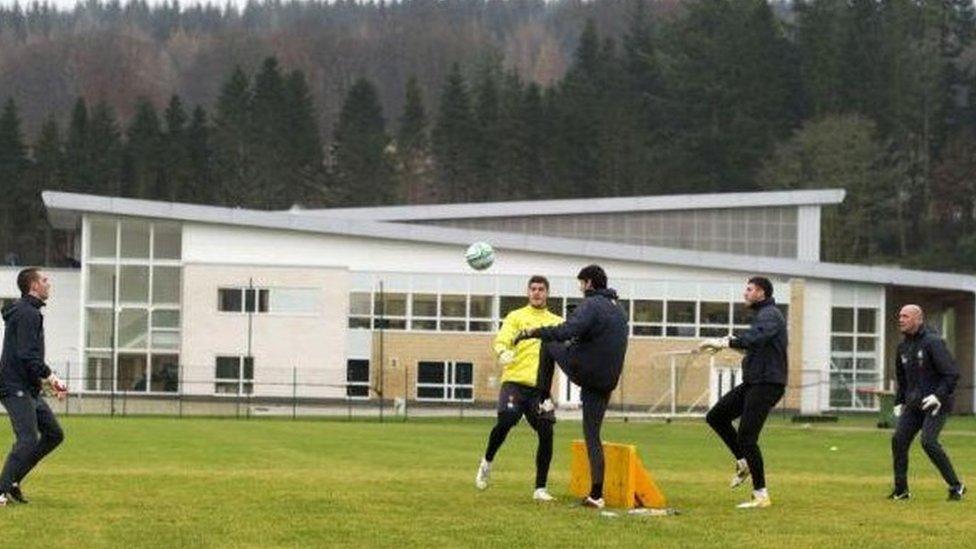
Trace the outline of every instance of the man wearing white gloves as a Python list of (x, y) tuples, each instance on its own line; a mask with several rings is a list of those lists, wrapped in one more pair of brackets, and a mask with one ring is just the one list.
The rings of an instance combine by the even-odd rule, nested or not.
[(486, 452), (479, 466), (475, 481), (476, 487), (482, 490), (488, 486), (492, 462), (511, 429), (517, 425), (523, 415), (537, 434), (539, 439), (536, 457), (536, 480), (533, 498), (538, 501), (549, 501), (553, 499), (546, 487), (553, 446), (554, 406), (550, 396), (551, 385), (554, 369), (552, 363), (540, 368), (540, 342), (536, 339), (514, 340), (521, 331), (560, 324), (563, 318), (547, 310), (549, 283), (545, 277), (537, 275), (530, 278), (528, 285), (528, 305), (508, 313), (493, 344), (493, 350), (500, 365), (504, 368), (501, 378), (502, 384), (499, 395), (496, 424), (491, 432)]
[[(754, 313), (749, 329), (737, 336), (706, 340), (699, 345), (700, 350), (715, 352), (726, 347), (745, 351), (742, 361), (742, 383), (723, 396), (707, 414), (706, 421), (725, 443), (736, 460), (736, 469), (731, 484), (732, 489), (740, 486), (748, 477), (752, 476), (753, 492), (752, 499), (737, 506), (743, 509), (770, 507), (771, 501), (766, 487), (763, 458), (758, 443), (761, 431), (769, 413), (784, 394), (788, 371), (787, 356), (788, 340), (786, 320), (773, 299), (773, 286), (768, 278), (756, 276), (749, 279), (743, 295), (745, 302)], [(740, 418), (738, 430), (733, 427), (732, 420)]]
[(943, 340), (937, 332), (924, 326), (924, 313), (918, 305), (906, 305), (900, 310), (898, 318), (899, 328), (904, 337), (896, 355), (896, 373), (898, 384), (895, 400), (895, 414), (898, 418), (898, 423), (892, 439), (892, 449), (894, 473), (894, 488), (888, 498), (894, 500), (905, 500), (911, 497), (907, 482), (908, 452), (913, 438), (921, 430), (922, 447), (948, 485), (948, 500), (959, 501), (967, 489), (959, 480), (948, 457), (939, 442), (938, 437), (953, 407), (953, 394), (959, 375), (958, 369)]

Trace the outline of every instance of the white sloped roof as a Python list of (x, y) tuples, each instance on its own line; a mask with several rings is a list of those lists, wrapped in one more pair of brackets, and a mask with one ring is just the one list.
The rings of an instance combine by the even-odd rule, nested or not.
[(308, 209), (294, 208), (289, 212), (305, 216), (343, 218), (383, 221), (402, 221), (536, 216), (654, 211), (817, 205), (837, 204), (843, 201), (846, 191), (839, 189), (813, 190), (696, 194), (548, 200), (425, 205), (389, 206), (350, 208)]
[(326, 216), (311, 216), (279, 211), (275, 212), (110, 197), (49, 191), (42, 194), (52, 224), (62, 227), (74, 227), (82, 213), (89, 213), (141, 217), (193, 222), (375, 238), (380, 239), (465, 246), (479, 240), (491, 242), (496, 248), (529, 251), (545, 250), (553, 254), (653, 264), (658, 264), (809, 278), (956, 290), (976, 292), (976, 277), (968, 275), (779, 258), (759, 257), (710, 252), (600, 242), (469, 229), (460, 229)]

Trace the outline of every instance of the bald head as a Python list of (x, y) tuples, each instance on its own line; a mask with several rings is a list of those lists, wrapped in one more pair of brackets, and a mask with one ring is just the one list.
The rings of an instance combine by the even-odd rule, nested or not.
[(904, 334), (909, 335), (917, 333), (924, 323), (924, 314), (922, 309), (917, 305), (909, 304), (902, 307), (899, 313), (898, 318), (899, 330)]

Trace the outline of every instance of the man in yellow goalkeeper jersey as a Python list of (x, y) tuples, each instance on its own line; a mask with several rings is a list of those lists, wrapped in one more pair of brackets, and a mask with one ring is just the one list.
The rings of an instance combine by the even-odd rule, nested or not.
[(528, 305), (512, 311), (506, 316), (492, 346), (499, 363), (504, 368), (501, 378), (502, 384), (498, 398), (497, 422), (490, 434), (487, 450), (479, 466), (475, 482), (477, 488), (483, 490), (488, 486), (492, 462), (508, 433), (520, 420), (523, 415), (538, 435), (538, 444), (536, 456), (536, 481), (533, 499), (544, 502), (553, 500), (546, 487), (553, 446), (554, 407), (550, 394), (553, 371), (553, 365), (550, 360), (547, 366), (540, 369), (540, 339), (526, 339), (516, 343), (512, 342), (517, 334), (525, 330), (560, 324), (563, 318), (547, 310), (549, 283), (545, 277), (537, 275), (530, 278), (527, 289)]

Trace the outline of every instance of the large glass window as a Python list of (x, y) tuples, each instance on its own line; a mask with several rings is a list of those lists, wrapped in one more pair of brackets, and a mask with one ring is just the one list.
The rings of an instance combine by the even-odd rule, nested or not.
[(170, 355), (154, 354), (152, 357), (150, 390), (156, 392), (176, 392), (179, 387), (179, 355)]
[(370, 371), (368, 359), (347, 359), (346, 384), (346, 393), (348, 397), (355, 398), (367, 398), (370, 396), (369, 391), (369, 385)]
[(704, 301), (700, 303), (700, 337), (719, 337), (729, 335), (731, 327), (731, 312), (732, 304), (728, 302), (706, 302)]
[[(92, 218), (88, 224), (88, 255), (86, 259), (85, 321), (86, 390), (171, 391), (179, 375), (177, 367), (180, 342), (180, 327), (181, 227), (178, 223), (129, 218), (122, 219)], [(112, 311), (113, 302), (118, 309)]]
[(111, 391), (113, 378), (113, 363), (111, 353), (105, 352), (88, 352), (86, 355), (85, 389), (91, 391)]
[(445, 401), (473, 401), (473, 364), (469, 362), (437, 361), (422, 361), (418, 363), (416, 388), (418, 400)]
[(121, 234), (120, 257), (124, 259), (148, 259), (150, 256), (150, 223), (142, 220), (123, 220), (121, 223)]
[(407, 294), (396, 292), (385, 292), (382, 294), (378, 293), (374, 294), (374, 328), (378, 329), (380, 328), (398, 330), (405, 330), (407, 318)]
[(430, 330), (432, 331), (437, 329), (438, 302), (438, 298), (437, 294), (420, 293), (412, 294), (412, 314), (411, 329), (416, 330)]
[(153, 295), (152, 300), (154, 304), (179, 304), (180, 300), (180, 279), (181, 271), (179, 267), (153, 267)]
[(370, 292), (351, 292), (349, 295), (349, 328), (365, 328), (367, 329), (371, 327), (371, 314), (372, 298)]
[(874, 396), (862, 390), (879, 388), (881, 383), (879, 334), (878, 309), (858, 307), (834, 307), (831, 312), (830, 365), (830, 407), (837, 409), (872, 409), (877, 407)]
[(125, 265), (121, 266), (120, 287), (120, 296), (119, 300), (124, 303), (131, 303), (148, 304), (149, 300), (149, 268), (145, 266)]
[(147, 357), (145, 353), (135, 354), (119, 353), (118, 360), (119, 375), (118, 390), (122, 391), (145, 392), (148, 390), (147, 361)]
[(89, 242), (89, 253), (92, 258), (115, 258), (117, 251), (117, 225), (115, 220), (97, 219), (93, 219), (90, 223)]
[(440, 330), (445, 331), (465, 331), (465, 319), (467, 315), (466, 306), (466, 295), (450, 294), (441, 295), (440, 310), (441, 317), (440, 324)]
[(692, 301), (667, 301), (667, 320), (666, 335), (674, 337), (696, 337), (696, 302)]
[(633, 312), (632, 325), (633, 335), (638, 336), (661, 336), (663, 333), (663, 319), (664, 303), (660, 300), (646, 300), (638, 299), (633, 301)]
[(156, 260), (177, 260), (181, 258), (181, 238), (182, 232), (181, 228), (178, 224), (162, 223), (155, 223), (153, 237), (153, 255)]
[(88, 302), (92, 303), (101, 302), (108, 303), (113, 302), (115, 277), (115, 265), (90, 265), (88, 272)]
[(86, 347), (90, 349), (110, 349), (113, 345), (112, 341), (113, 333), (113, 315), (111, 309), (104, 309), (88, 308), (86, 311), (87, 315), (86, 322)]
[(148, 337), (149, 333), (148, 318), (148, 311), (144, 309), (122, 309), (118, 316), (118, 320), (119, 324), (118, 329), (118, 342), (119, 348), (128, 349), (143, 349), (148, 348)]

